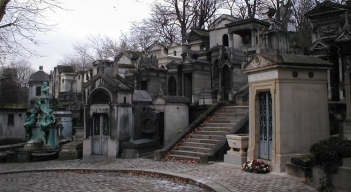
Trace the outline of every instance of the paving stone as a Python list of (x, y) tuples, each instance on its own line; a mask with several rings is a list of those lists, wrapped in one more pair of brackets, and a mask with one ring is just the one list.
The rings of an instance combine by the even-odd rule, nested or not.
[[(170, 174), (180, 174), (192, 176), (202, 179), (207, 182), (212, 182), (221, 186), (230, 191), (315, 191), (317, 190), (305, 184), (303, 179), (289, 176), (285, 174), (267, 173), (269, 174), (255, 174), (242, 171), (239, 167), (235, 167), (224, 163), (214, 163), (209, 165), (197, 164), (189, 164), (173, 162), (157, 161), (150, 159), (139, 158), (137, 159), (95, 160), (68, 160), (64, 161), (56, 160), (42, 162), (20, 163), (0, 163), (0, 173), (15, 171), (57, 169), (68, 169), (72, 168), (79, 169), (105, 169), (110, 170), (133, 169), (153, 170), (156, 172), (165, 171)], [(205, 191), (204, 189), (196, 185), (176, 183), (164, 178), (158, 178), (126, 175), (118, 172), (95, 172), (83, 171), (82, 173), (78, 171), (43, 171), (41, 172), (25, 172), (6, 174), (0, 174), (0, 181), (1, 191), (103, 191)]]

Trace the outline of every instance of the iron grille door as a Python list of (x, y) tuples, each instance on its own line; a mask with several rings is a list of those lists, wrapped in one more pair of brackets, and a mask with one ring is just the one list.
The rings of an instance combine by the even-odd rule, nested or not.
[(259, 92), (260, 108), (260, 158), (265, 159), (271, 160), (272, 146), (272, 98), (270, 92), (261, 92), (260, 94)]

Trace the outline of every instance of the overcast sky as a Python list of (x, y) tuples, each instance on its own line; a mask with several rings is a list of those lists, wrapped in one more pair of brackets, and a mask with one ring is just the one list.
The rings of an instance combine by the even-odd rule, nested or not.
[(138, 21), (149, 16), (149, 4), (155, 0), (98, 0), (64, 0), (62, 5), (66, 10), (57, 10), (54, 12), (49, 12), (47, 20), (51, 23), (56, 23), (57, 25), (51, 33), (37, 35), (38, 37), (44, 44), (40, 46), (32, 46), (31, 48), (38, 52), (42, 57), (28, 59), (32, 64), (32, 66), (36, 71), (40, 65), (44, 65), (44, 70), (48, 73), (56, 66), (64, 54), (72, 52), (72, 43), (78, 40), (84, 40), (87, 36), (97, 34), (106, 35), (117, 40), (122, 32), (120, 31), (127, 32), (131, 21), (138, 20)]

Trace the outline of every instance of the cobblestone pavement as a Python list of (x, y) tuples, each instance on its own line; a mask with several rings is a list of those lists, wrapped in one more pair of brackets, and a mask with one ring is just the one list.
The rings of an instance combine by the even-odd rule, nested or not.
[[(1, 191), (204, 191), (204, 189), (192, 184), (176, 183), (164, 178), (157, 178), (125, 174), (120, 172), (101, 172), (99, 171), (126, 170), (145, 170), (165, 173), (169, 175), (187, 176), (197, 178), (199, 183), (211, 183), (223, 187), (218, 189), (225, 189), (228, 191), (264, 191), (316, 191), (316, 189), (305, 184), (303, 179), (290, 176), (283, 173), (254, 174), (245, 172), (234, 166), (222, 163), (213, 163), (208, 165), (179, 163), (175, 162), (156, 161), (149, 159), (137, 158), (139, 159), (92, 160), (71, 160), (63, 161), (57, 160), (41, 162), (21, 163), (0, 163), (0, 181)], [(58, 169), (90, 169), (95, 171), (87, 171), (81, 172), (76, 170), (66, 171), (61, 171)], [(26, 172), (33, 170), (40, 170), (42, 171)], [(50, 170), (55, 169), (55, 171), (44, 171), (43, 170)], [(9, 172), (15, 173), (3, 174)]]

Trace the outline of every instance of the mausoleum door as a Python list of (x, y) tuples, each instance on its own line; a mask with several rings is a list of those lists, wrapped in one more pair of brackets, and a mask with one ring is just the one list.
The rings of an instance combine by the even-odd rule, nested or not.
[(272, 152), (272, 99), (271, 95), (269, 91), (265, 92), (263, 92), (259, 93), (260, 111), (260, 140), (260, 158), (265, 159), (271, 160)]
[(94, 114), (92, 119), (93, 131), (93, 154), (102, 155), (108, 155), (108, 140), (110, 133), (109, 119), (107, 115), (108, 114)]
[(228, 100), (229, 96), (229, 92), (231, 91), (231, 74), (232, 76), (230, 68), (229, 69), (228, 65), (225, 65), (222, 70), (222, 84), (223, 98), (224, 100)]

